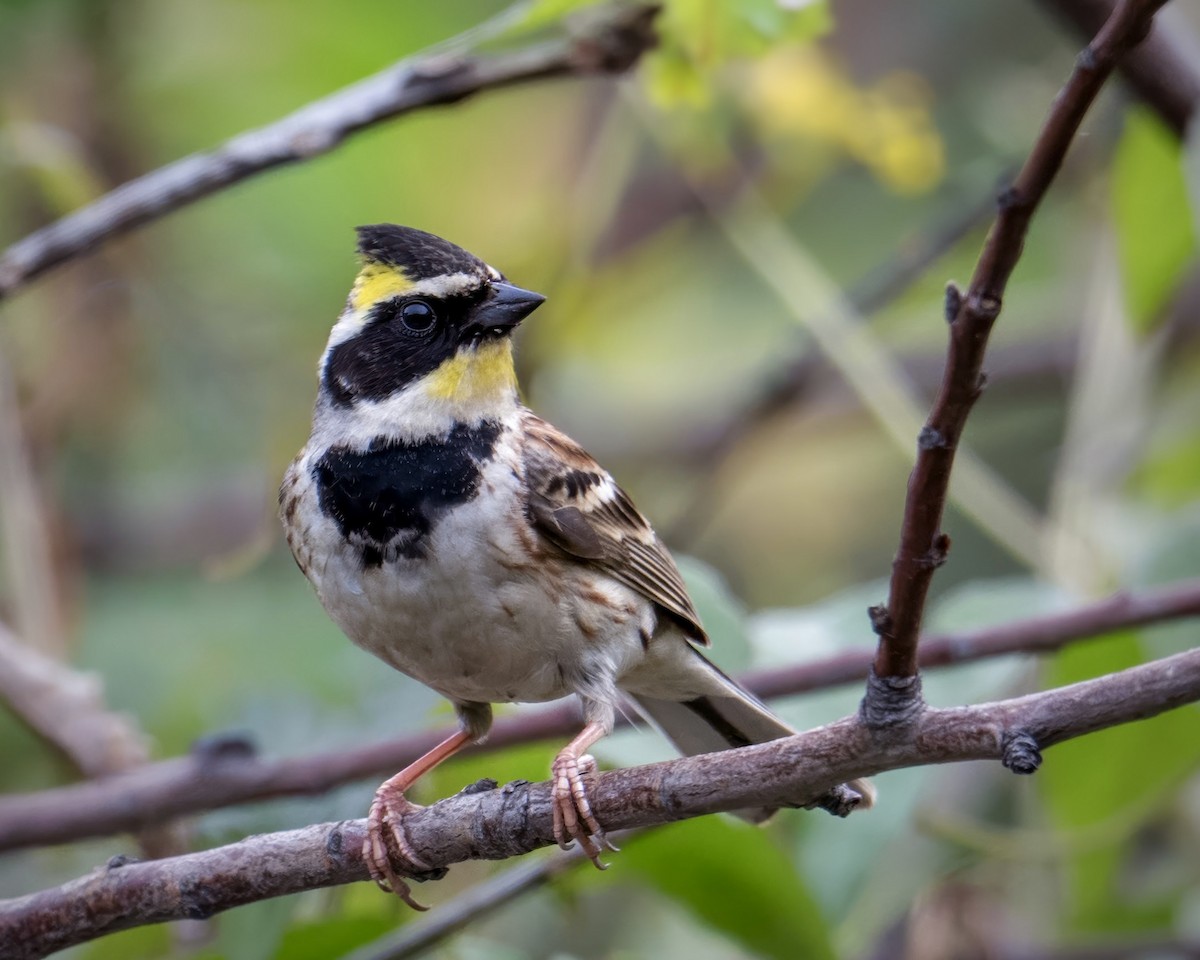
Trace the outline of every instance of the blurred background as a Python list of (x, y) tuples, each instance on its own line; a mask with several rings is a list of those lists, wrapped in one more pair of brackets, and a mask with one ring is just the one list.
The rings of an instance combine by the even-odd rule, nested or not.
[[(445, 235), (549, 299), (519, 335), (519, 369), (529, 405), (584, 444), (630, 492), (678, 554), (725, 669), (768, 667), (874, 643), (864, 609), (884, 599), (916, 434), (942, 370), (945, 282), (968, 282), (1000, 184), (1019, 166), (1083, 42), (1051, 15), (1052, 3), (674, 1), (660, 20), (664, 43), (632, 76), (526, 84), (373, 127), (324, 157), (257, 177), (162, 219), (40, 279), (4, 302), (0, 341), (0, 614), (23, 642), (102, 679), (104, 701), (146, 737), (91, 773), (184, 753), (198, 737), (241, 730), (272, 757), (361, 744), (451, 720), (438, 697), (353, 648), (327, 619), (288, 555), (274, 511), (277, 480), (307, 435), (317, 359), (355, 273), (353, 226), (391, 220)], [(678, 825), (630, 843), (604, 875), (578, 869), (434, 949), (442, 957), (954, 957), (1051, 956), (1071, 945), (1200, 939), (1200, 710), (1191, 708), (1054, 748), (1037, 778), (1018, 779), (992, 764), (881, 775), (879, 809), (848, 821), (788, 811), (762, 830), (719, 817)], [(972, 417), (945, 527), (954, 549), (935, 581), (929, 629), (962, 629), (1068, 607), (1113, 592), (1200, 575), (1200, 364), (1194, 206), (1200, 163), (1165, 119), (1114, 83), (1098, 101), (1036, 220), (992, 341), (988, 388)], [(4, 0), (0, 4), (0, 246), (135, 176), (220, 142), (501, 14), (500, 2)], [(412, 919), (406, 907), (362, 884), (249, 906), (197, 928), (146, 927), (75, 950), (74, 957), (318, 958), (338, 956)], [(929, 674), (926, 693), (937, 706), (980, 701), (1094, 676), (1196, 643), (1187, 623), (1080, 644), (1043, 661), (1013, 658)], [(366, 812), (375, 781), (318, 798), (222, 810), (182, 826), (169, 844), (199, 846)], [(2, 856), (0, 896), (14, 896), (71, 878), (137, 845), (127, 837)], [(24, 792), (77, 780), (80, 771), (9, 712), (0, 712), (0, 789)], [(540, 744), (446, 765), (422, 786), (427, 801), (480, 777), (543, 779), (555, 746)], [(486, 47), (514, 48), (579, 3), (540, 1), (507, 13)], [(857, 686), (778, 703), (790, 722), (815, 726), (855, 709)], [(652, 733), (621, 734), (596, 750), (602, 763), (627, 764), (670, 755)], [(464, 864), (417, 894), (435, 908), (504, 865)], [(1196, 7), (1175, 3), (1165, 14), (1194, 71)], [(1131, 945), (1121, 956), (1183, 956)]]

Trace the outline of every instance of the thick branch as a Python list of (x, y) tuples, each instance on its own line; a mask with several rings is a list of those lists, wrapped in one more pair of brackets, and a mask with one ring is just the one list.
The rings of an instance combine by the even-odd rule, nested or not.
[[(1200, 699), (1200, 650), (1194, 650), (1098, 679), (998, 703), (922, 712), (903, 737), (873, 734), (856, 716), (773, 743), (599, 774), (588, 790), (597, 816), (611, 831), (649, 826), (705, 814), (763, 805), (801, 805), (848, 779), (904, 767), (971, 760), (1008, 760), (1012, 741), (1025, 739), (1039, 749), (1114, 725), (1145, 718)], [(367, 879), (360, 854), (366, 821), (356, 820), (255, 837), (222, 848), (166, 860), (128, 864), (115, 861), (91, 875), (50, 890), (0, 903), (0, 954), (11, 960), (28, 960), (117, 930), (171, 919), (205, 917), (234, 906), (303, 890)], [(498, 789), (465, 792), (411, 813), (404, 822), (412, 852), (434, 872), (467, 859), (506, 859), (553, 843), (549, 784), (517, 782)]]
[[(447, 730), (435, 730), (354, 749), (287, 759), (261, 759), (245, 741), (217, 738), (201, 741), (190, 756), (164, 761), (125, 775), (28, 794), (0, 798), (0, 851), (133, 831), (172, 817), (282, 796), (319, 794), (350, 781), (392, 774), (448, 736)], [(1016, 653), (1044, 653), (1078, 640), (1118, 630), (1200, 614), (1200, 580), (1193, 580), (1136, 595), (1120, 594), (1074, 610), (959, 634), (928, 637), (921, 645), (921, 667), (941, 666)], [(760, 671), (741, 678), (759, 697), (774, 698), (863, 680), (870, 666), (871, 652), (859, 649), (806, 664)], [(575, 705), (567, 703), (497, 721), (487, 742), (474, 750), (491, 751), (526, 742), (566, 738), (577, 732), (579, 721)]]
[(126, 770), (144, 763), (147, 755), (145, 738), (126, 716), (111, 712), (104, 702), (101, 680), (97, 675), (79, 672), (21, 643), (0, 623), (0, 699), (45, 740), (63, 752), (86, 776), (95, 777)]
[(656, 42), (651, 23), (658, 10), (655, 6), (618, 4), (593, 17), (571, 35), (523, 49), (487, 57), (458, 54), (419, 55), (313, 103), (272, 124), (236, 136), (214, 151), (191, 155), (119, 187), (100, 199), (15, 243), (0, 258), (0, 300), (49, 269), (93, 249), (109, 239), (259, 173), (326, 153), (357, 131), (422, 107), (456, 102), (481, 91), (549, 77), (623, 72)]
[(1121, 56), (1145, 36), (1153, 16), (1166, 0), (1124, 0), (1091, 44), (1080, 55), (1073, 73), (1054, 102), (1030, 155), (1011, 188), (1000, 196), (999, 211), (965, 296), (952, 287), (947, 296), (947, 315), (951, 321), (949, 353), (941, 387), (918, 441), (917, 460), (909, 481), (898, 553), (894, 559), (887, 608), (874, 618), (880, 640), (873, 670), (880, 679), (913, 677), (918, 670), (917, 641), (931, 579), (949, 550), (949, 538), (940, 530), (956, 448), (973, 405), (983, 389), (982, 364), (989, 334), (999, 313), (1007, 282), (1019, 259), (1031, 218), (1059, 169), (1083, 117)]

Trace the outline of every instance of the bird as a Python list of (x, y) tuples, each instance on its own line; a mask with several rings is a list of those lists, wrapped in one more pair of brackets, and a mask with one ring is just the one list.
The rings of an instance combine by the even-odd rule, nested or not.
[[(546, 298), (510, 283), (501, 272), (459, 246), (417, 228), (384, 223), (357, 228), (360, 268), (318, 364), (318, 388), (309, 440), (287, 469), (280, 488), (280, 514), (292, 554), (332, 621), (357, 645), (451, 701), (459, 730), (380, 786), (370, 806), (363, 856), (374, 882), (421, 910), (388, 853), (397, 848), (415, 864), (401, 825), (412, 805), (403, 795), (425, 772), (489, 733), (495, 702), (546, 702), (574, 694), (582, 706), (582, 728), (551, 762), (553, 833), (561, 847), (577, 843), (599, 868), (603, 849), (614, 849), (590, 806), (585, 779), (596, 767), (587, 750), (612, 731), (624, 697), (683, 754), (705, 753), (791, 736), (795, 731), (702, 655), (710, 641), (667, 546), (620, 486), (581, 446), (526, 407), (520, 398), (513, 358), (513, 332)], [(873, 804), (874, 788), (865, 780), (848, 783), (848, 808)], [(773, 810), (747, 810), (738, 814), (759, 821)]]

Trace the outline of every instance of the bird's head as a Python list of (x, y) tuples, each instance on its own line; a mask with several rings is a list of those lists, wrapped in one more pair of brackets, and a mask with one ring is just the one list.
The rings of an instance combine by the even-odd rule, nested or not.
[(441, 408), (438, 415), (463, 422), (489, 417), (489, 406), (511, 402), (517, 396), (510, 335), (517, 325), (544, 300), (544, 296), (509, 284), (501, 273), (462, 248), (422, 230), (390, 224), (358, 227), (358, 251), (363, 263), (341, 315), (334, 326), (321, 363), (321, 381), (326, 400), (336, 408), (370, 407), (404, 398), (410, 405)]

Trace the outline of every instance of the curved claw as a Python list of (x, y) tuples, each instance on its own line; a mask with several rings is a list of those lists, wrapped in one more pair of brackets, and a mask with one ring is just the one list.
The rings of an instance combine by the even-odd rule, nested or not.
[(596, 763), (590, 755), (575, 756), (568, 750), (563, 750), (552, 763), (552, 812), (554, 837), (562, 849), (570, 849), (575, 841), (598, 869), (607, 869), (607, 865), (600, 858), (603, 849), (617, 851), (617, 847), (611, 843), (593, 814), (583, 777), (596, 771)]
[(392, 847), (396, 849), (403, 860), (419, 869), (423, 863), (412, 850), (402, 826), (403, 817), (409, 810), (417, 808), (397, 789), (387, 789), (386, 784), (377, 791), (370, 808), (362, 855), (372, 879), (383, 891), (393, 893), (414, 910), (425, 912), (429, 908), (412, 898), (410, 886), (393, 867)]

